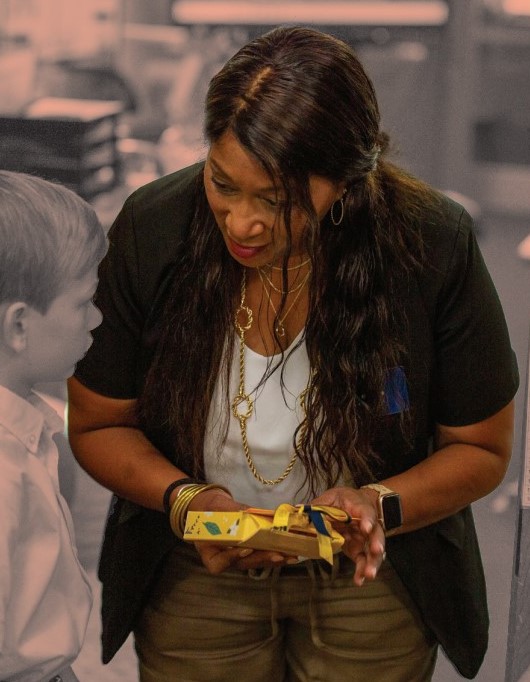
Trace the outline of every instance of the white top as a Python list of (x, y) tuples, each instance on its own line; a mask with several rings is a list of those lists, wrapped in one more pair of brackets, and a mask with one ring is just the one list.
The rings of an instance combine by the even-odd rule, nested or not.
[(62, 418), (38, 396), (32, 393), (28, 402), (0, 385), (0, 679), (21, 682), (35, 682), (50, 678), (76, 658), (82, 645), (92, 603), (91, 589), (86, 575), (78, 560), (74, 540), (72, 519), (66, 503), (58, 490), (58, 451), (52, 436), (64, 429)]
[[(247, 433), (251, 455), (256, 468), (264, 478), (274, 480), (284, 472), (293, 455), (293, 438), (295, 430), (303, 417), (299, 396), (307, 386), (310, 367), (306, 347), (304, 342), (289, 355), (290, 351), (302, 338), (303, 330), (284, 354), (283, 373), (283, 390), (281, 385), (282, 367), (280, 367), (256, 390), (270, 362), (276, 363), (280, 357), (267, 358), (245, 346), (245, 390), (254, 400), (253, 414), (247, 421)], [(306, 474), (299, 459), (285, 480), (278, 484), (270, 486), (259, 482), (251, 472), (244, 455), (239, 421), (231, 412), (227, 439), (222, 451), (220, 445), (226, 413), (226, 402), (224, 384), (220, 376), (214, 394), (206, 433), (204, 455), (206, 480), (225, 485), (237, 501), (258, 507), (272, 509), (285, 502), (296, 503), (309, 502), (311, 498), (307, 485), (301, 487)], [(232, 362), (229, 392), (230, 402), (239, 391), (239, 342), (236, 338)], [(248, 408), (243, 402), (239, 409), (243, 412)]]

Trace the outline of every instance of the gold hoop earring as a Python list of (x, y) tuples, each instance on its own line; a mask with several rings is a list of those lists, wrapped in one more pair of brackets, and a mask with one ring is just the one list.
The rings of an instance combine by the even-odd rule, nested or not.
[[(345, 209), (344, 208), (344, 194), (333, 203), (331, 207), (330, 214), (331, 220), (334, 226), (339, 226), (342, 222), (344, 218)], [(338, 219), (335, 218), (335, 207), (338, 202), (340, 206), (340, 215)]]

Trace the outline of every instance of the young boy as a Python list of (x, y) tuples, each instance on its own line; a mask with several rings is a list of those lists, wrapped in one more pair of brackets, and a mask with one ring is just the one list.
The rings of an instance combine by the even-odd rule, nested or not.
[(82, 645), (92, 601), (90, 586), (77, 557), (70, 513), (59, 491), (57, 470), (58, 454), (52, 435), (63, 430), (62, 419), (32, 390), (37, 383), (64, 380), (72, 374), (76, 363), (91, 346), (91, 331), (101, 323), (101, 314), (92, 301), (97, 286), (97, 267), (107, 248), (106, 236), (94, 212), (89, 205), (68, 189), (29, 175), (0, 171), (0, 680), (8, 682), (69, 682), (77, 679), (70, 667)]

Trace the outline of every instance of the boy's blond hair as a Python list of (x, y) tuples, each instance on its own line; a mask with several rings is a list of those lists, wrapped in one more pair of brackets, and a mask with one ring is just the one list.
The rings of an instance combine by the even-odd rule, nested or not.
[(106, 253), (108, 242), (104, 231), (92, 207), (72, 191), (63, 186), (31, 175), (0, 170), (0, 304), (22, 300), (44, 314), (54, 299), (63, 291), (70, 281), (81, 279), (93, 267), (98, 264)]

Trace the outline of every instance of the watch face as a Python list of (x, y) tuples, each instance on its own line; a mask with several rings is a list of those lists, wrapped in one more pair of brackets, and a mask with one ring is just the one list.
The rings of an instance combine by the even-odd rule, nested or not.
[(403, 524), (401, 502), (400, 495), (397, 493), (393, 494), (384, 495), (381, 499), (382, 512), (385, 528), (388, 531), (399, 527)]

